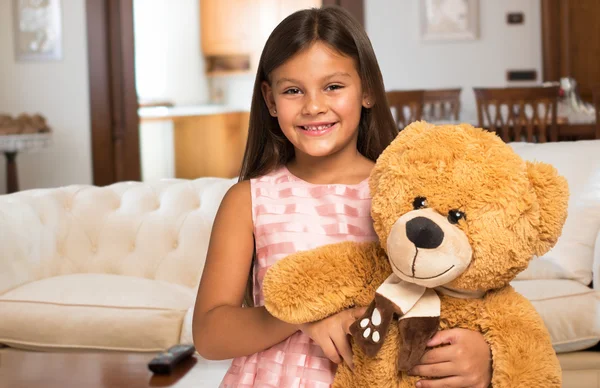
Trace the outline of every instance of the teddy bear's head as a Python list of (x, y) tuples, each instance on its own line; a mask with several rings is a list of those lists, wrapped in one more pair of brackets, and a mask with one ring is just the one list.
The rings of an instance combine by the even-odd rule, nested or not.
[(567, 213), (568, 191), (566, 180), (549, 164), (525, 162), (495, 134), (465, 124), (436, 126), (423, 122), (415, 122), (404, 129), (378, 159), (369, 182), (372, 195), (372, 213), (375, 229), (382, 245), (387, 252), (393, 272), (403, 280), (428, 287), (444, 286), (469, 291), (483, 291), (504, 286), (526, 267), (533, 256), (544, 254), (555, 244), (561, 232)]

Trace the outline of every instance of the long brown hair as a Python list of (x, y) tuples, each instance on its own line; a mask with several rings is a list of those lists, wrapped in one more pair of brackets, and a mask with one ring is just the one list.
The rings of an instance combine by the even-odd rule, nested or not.
[[(370, 109), (362, 108), (358, 132), (357, 148), (359, 152), (374, 162), (398, 133), (386, 98), (382, 75), (369, 39), (363, 27), (344, 9), (334, 6), (297, 11), (286, 18), (273, 30), (266, 43), (259, 61), (251, 105), (248, 139), (240, 175), (240, 181), (257, 177), (268, 173), (274, 169), (291, 161), (294, 156), (294, 147), (284, 135), (276, 118), (271, 116), (263, 97), (261, 88), (264, 81), (270, 82), (270, 73), (299, 52), (317, 41), (325, 43), (343, 55), (353, 58), (362, 84), (363, 91), (368, 92), (375, 105)], [(255, 258), (253, 258), (244, 302), (248, 306), (253, 306), (252, 291), (253, 287), (252, 272)]]

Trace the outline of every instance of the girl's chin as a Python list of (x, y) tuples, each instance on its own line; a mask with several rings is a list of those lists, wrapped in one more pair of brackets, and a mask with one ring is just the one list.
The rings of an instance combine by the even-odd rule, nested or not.
[(322, 144), (318, 145), (310, 144), (300, 144), (299, 151), (308, 156), (316, 158), (321, 158), (330, 156), (334, 154), (339, 151), (338, 147), (334, 144)]

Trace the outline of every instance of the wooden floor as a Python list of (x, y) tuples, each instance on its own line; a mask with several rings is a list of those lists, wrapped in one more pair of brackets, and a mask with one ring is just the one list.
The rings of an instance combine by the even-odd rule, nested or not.
[(155, 353), (92, 352), (69, 352), (57, 353), (23, 351), (4, 347), (0, 352), (0, 388), (109, 388), (118, 388), (173, 387), (180, 388), (217, 387), (224, 372), (224, 363), (215, 363), (201, 359), (195, 356), (185, 361), (169, 376), (154, 375), (147, 369), (147, 363), (154, 357)]

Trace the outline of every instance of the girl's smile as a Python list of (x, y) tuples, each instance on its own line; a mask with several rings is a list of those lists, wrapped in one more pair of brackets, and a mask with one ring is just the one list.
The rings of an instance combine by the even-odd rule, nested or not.
[(310, 136), (323, 136), (328, 134), (332, 132), (337, 129), (337, 122), (314, 122), (316, 123), (311, 123), (303, 125), (297, 127), (303, 135)]

